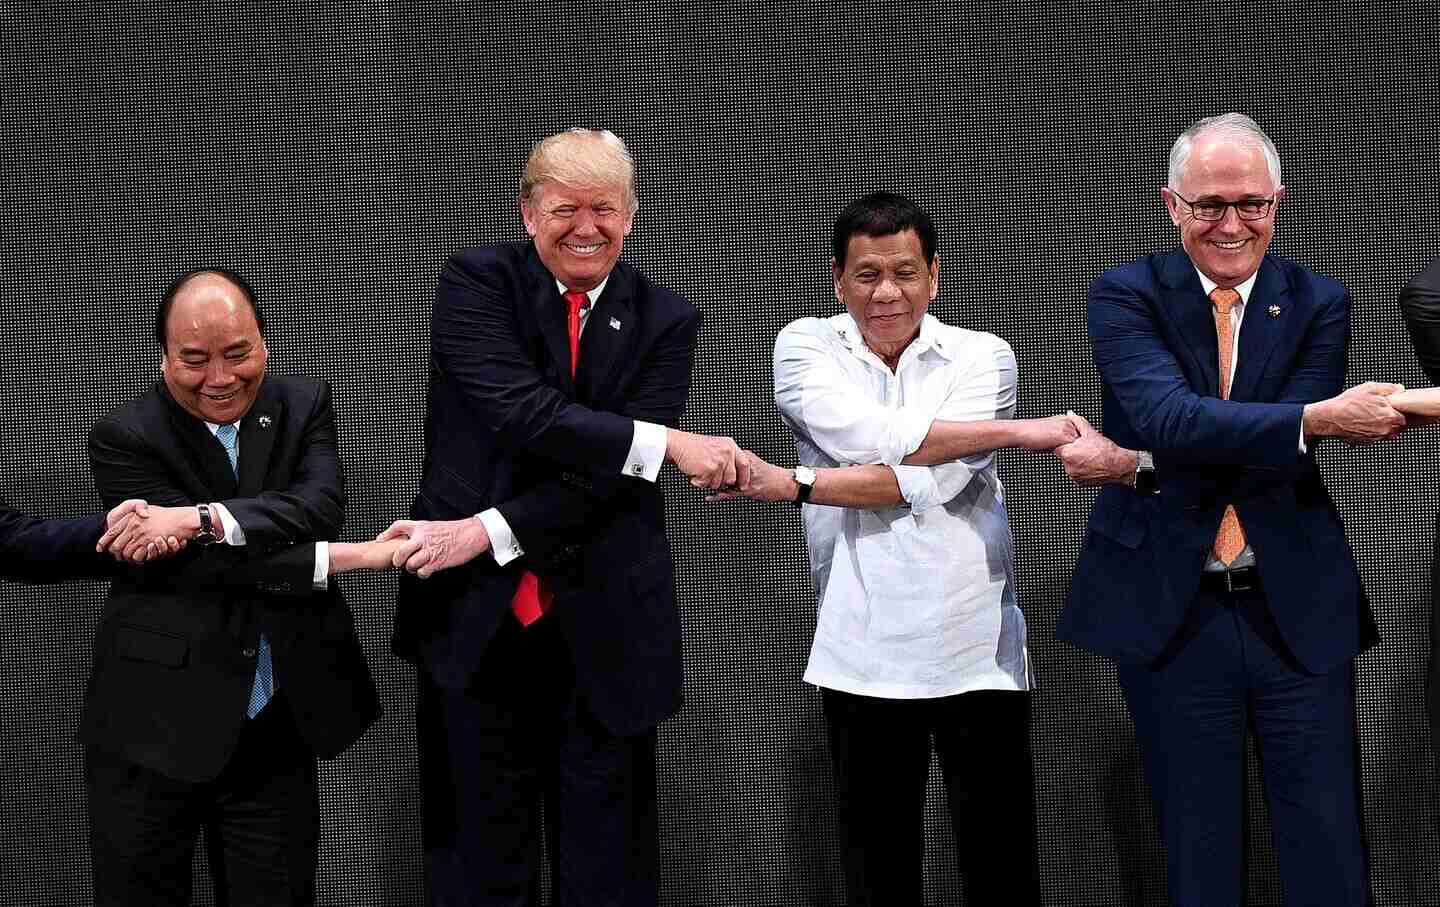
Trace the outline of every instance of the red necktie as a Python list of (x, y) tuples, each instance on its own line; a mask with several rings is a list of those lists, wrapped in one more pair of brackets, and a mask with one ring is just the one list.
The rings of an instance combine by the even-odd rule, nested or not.
[[(1214, 316), (1217, 332), (1220, 397), (1229, 400), (1230, 382), (1234, 348), (1233, 331), (1231, 321), (1231, 309), (1240, 299), (1238, 292), (1232, 289), (1217, 288), (1210, 294), (1215, 306)], [(1213, 553), (1217, 560), (1228, 566), (1239, 555), (1246, 545), (1245, 536), (1234, 507), (1227, 505), (1213, 545)]]
[[(548, 582), (529, 571), (524, 571), (511, 603), (511, 610), (523, 626), (528, 626), (540, 618), (550, 607), (553, 601), (553, 593)], [(575, 375), (578, 367), (580, 332), (580, 314), (589, 303), (588, 294), (577, 291), (570, 291), (563, 294), (567, 304), (567, 317), (572, 379)]]

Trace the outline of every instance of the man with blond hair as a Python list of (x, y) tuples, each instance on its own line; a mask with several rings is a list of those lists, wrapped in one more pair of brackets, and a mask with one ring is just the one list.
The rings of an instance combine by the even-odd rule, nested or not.
[(637, 213), (633, 161), (623, 142), (610, 132), (575, 129), (540, 141), (524, 168), (518, 204), (531, 242), (497, 243), (453, 254), (441, 274), (433, 310), (424, 474), (411, 516), (385, 535), (409, 537), (394, 561), (428, 580), (401, 579), (393, 650), (419, 667), (417, 728), (422, 770), (426, 864), (432, 905), (525, 904), (538, 884), (541, 799), (557, 902), (569, 905), (644, 905), (656, 903), (658, 850), (654, 768), (656, 728), (681, 702), (681, 635), (662, 497), (654, 482), (663, 461), (669, 458), (699, 487), (717, 488), (748, 480), (747, 462), (731, 440), (677, 431), (687, 394), (700, 313), (683, 299), (618, 260)]
[[(1363, 443), (1394, 435), (1406, 424), (1387, 399), (1399, 386), (1366, 383), (1343, 393), (1350, 298), (1342, 285), (1268, 251), (1284, 191), (1276, 147), (1254, 121), (1238, 113), (1198, 121), (1175, 140), (1162, 199), (1183, 246), (1106, 271), (1089, 288), (1088, 327), (1102, 386), (1103, 425), (1114, 446), (1083, 425), (1077, 451), (1107, 447), (1134, 466), (1127, 482), (1107, 484), (1096, 499), (1057, 636), (1114, 660), (1153, 793), (1167, 854), (1170, 903), (1176, 907), (1238, 907), (1244, 895), (1244, 744), (1251, 729), (1261, 756), (1286, 904), (1364, 905), (1369, 895), (1358, 785), (1353, 658), (1376, 639), (1375, 626), (1346, 536), (1313, 455), (1318, 438), (1330, 436)], [(1072, 476), (1082, 459), (1060, 451)]]

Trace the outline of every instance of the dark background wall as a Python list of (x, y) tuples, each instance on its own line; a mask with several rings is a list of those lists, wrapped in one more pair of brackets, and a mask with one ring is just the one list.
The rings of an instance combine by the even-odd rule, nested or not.
[[(443, 256), (466, 243), (522, 236), (514, 199), (520, 163), (536, 138), (573, 125), (608, 126), (628, 140), (639, 161), (641, 210), (626, 256), (706, 311), (687, 428), (726, 434), (787, 466), (794, 452), (771, 406), (770, 349), (777, 330), (796, 316), (837, 312), (827, 274), (827, 228), (842, 204), (872, 187), (902, 190), (931, 208), (942, 231), (941, 319), (1008, 338), (1020, 359), (1020, 417), (1072, 409), (1097, 419), (1099, 394), (1083, 326), (1084, 287), (1101, 269), (1177, 241), (1158, 197), (1170, 141), (1194, 118), (1237, 108), (1258, 118), (1279, 145), (1289, 188), (1274, 248), (1348, 284), (1355, 302), (1349, 379), (1423, 383), (1394, 304), (1399, 285), (1440, 250), (1436, 9), (1386, 4), (1295, 18), (1270, 10), (1080, 4), (1008, 12), (900, 3), (836, 14), (813, 8), (512, 4), (353, 1), (322, 4), (51, 4), (1, 3), (0, 488), (15, 506), (43, 515), (72, 515), (98, 507), (83, 450), (89, 425), (158, 377), (148, 326), (161, 287), (180, 269), (208, 262), (250, 273), (269, 305), (271, 369), (325, 377), (334, 384), (351, 499), (345, 538), (368, 538), (406, 511), (419, 475), (429, 303)], [(706, 505), (669, 471), (664, 479), (686, 628), (688, 706), (660, 732), (665, 904), (832, 905), (842, 900), (818, 695), (800, 681), (815, 616), (800, 527), (792, 509), (751, 504)], [(1001, 459), (1038, 682), (1034, 726), (1045, 887), (1052, 905), (1163, 904), (1164, 866), (1128, 720), (1109, 666), (1052, 639), (1092, 494), (1072, 487), (1049, 455), (1006, 453)], [(1437, 433), (1427, 428), (1373, 449), (1322, 448), (1320, 455), (1374, 601), (1385, 642), (1357, 662), (1366, 812), (1378, 904), (1440, 903), (1435, 774), (1422, 708)], [(8, 794), (0, 800), (0, 901), (30, 905), (89, 903), (81, 754), (72, 740), (104, 587), (74, 584), (37, 590), (0, 584), (0, 758)], [(388, 655), (394, 577), (344, 578), (384, 700), (385, 716), (352, 750), (323, 768), (322, 903), (408, 905), (422, 902), (411, 671)], [(939, 788), (931, 787), (927, 889), (931, 904), (964, 904)], [(1250, 902), (1280, 903), (1259, 777), (1252, 761)]]

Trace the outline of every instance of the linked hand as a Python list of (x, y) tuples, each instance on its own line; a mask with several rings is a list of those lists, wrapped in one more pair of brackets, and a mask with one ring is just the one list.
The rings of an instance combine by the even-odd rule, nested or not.
[(1017, 446), (1027, 450), (1044, 451), (1053, 451), (1057, 448), (1075, 441), (1080, 435), (1076, 425), (1065, 415), (1056, 415), (1050, 417), (1015, 421), (1015, 428), (1019, 436)]
[(387, 542), (398, 539), (404, 540), (394, 551), (391, 562), (424, 579), (441, 570), (463, 564), (490, 549), (490, 540), (479, 518), (471, 517), (466, 519), (443, 521), (423, 521), (401, 520), (394, 523), (377, 537), (376, 542)]
[(771, 464), (749, 450), (741, 450), (747, 476), (747, 481), (732, 488), (724, 488), (705, 497), (706, 501), (724, 501), (743, 497), (759, 501), (774, 502), (795, 500), (799, 489), (791, 471)]
[(718, 489), (744, 486), (749, 480), (749, 462), (733, 439), (726, 437), (702, 435), (667, 428), (667, 445), (666, 456), (688, 477), (694, 487), (706, 489)]
[(1337, 437), (1349, 443), (1360, 445), (1395, 437), (1407, 426), (1406, 417), (1393, 407), (1388, 397), (1404, 390), (1403, 385), (1379, 382), (1366, 382), (1350, 389), (1335, 397), (1307, 405), (1304, 410), (1304, 430), (1307, 435)]
[(96, 552), (108, 552), (119, 561), (138, 564), (172, 555), (183, 549), (195, 532), (188, 527), (188, 513), (193, 513), (193, 508), (152, 507), (142, 500), (132, 499), (123, 502), (107, 514), (107, 529), (97, 543)]
[(1136, 466), (1136, 453), (1119, 446), (1099, 432), (1083, 416), (1070, 412), (1065, 416), (1077, 432), (1077, 439), (1053, 451), (1061, 462), (1067, 475), (1079, 486), (1096, 486), (1111, 483), (1129, 483), (1133, 478)]

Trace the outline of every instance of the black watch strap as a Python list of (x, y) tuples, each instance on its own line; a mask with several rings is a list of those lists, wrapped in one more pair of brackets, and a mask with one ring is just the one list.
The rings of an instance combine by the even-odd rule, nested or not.
[(215, 532), (210, 509), (207, 503), (197, 504), (200, 522), (200, 529), (194, 540), (198, 545), (210, 545), (219, 540)]

